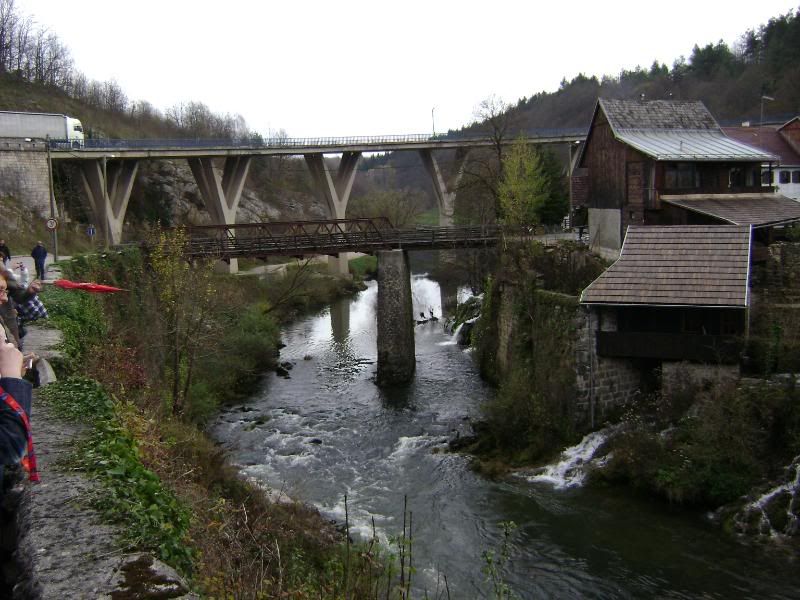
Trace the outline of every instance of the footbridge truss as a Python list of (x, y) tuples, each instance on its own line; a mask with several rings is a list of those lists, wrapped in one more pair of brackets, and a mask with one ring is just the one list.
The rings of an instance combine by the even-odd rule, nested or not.
[(226, 261), (241, 258), (266, 258), (270, 256), (338, 255), (347, 252), (374, 253), (381, 250), (423, 250), (477, 248), (495, 246), (505, 236), (512, 236), (516, 239), (534, 234), (530, 228), (513, 228), (491, 225), (436, 227), (418, 227), (411, 229), (395, 229), (386, 218), (366, 218), (246, 224), (223, 226), (216, 225), (187, 227), (187, 255), (192, 258), (208, 258)]

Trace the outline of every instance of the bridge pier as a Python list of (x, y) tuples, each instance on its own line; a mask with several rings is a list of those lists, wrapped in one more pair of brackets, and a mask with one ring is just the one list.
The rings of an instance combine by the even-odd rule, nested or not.
[(400, 250), (390, 250), (376, 252), (378, 264), (377, 333), (377, 385), (382, 386), (402, 385), (410, 382), (413, 377), (415, 369), (415, 356), (414, 325), (409, 264), (407, 252)]
[[(234, 225), (236, 221), (236, 214), (249, 169), (252, 156), (227, 156), (224, 161), (222, 172), (214, 165), (214, 159), (210, 157), (189, 158), (188, 162), (205, 205), (215, 224)], [(233, 259), (224, 265), (218, 265), (216, 269), (232, 273), (238, 272), (238, 259)]]
[(128, 160), (108, 161), (107, 156), (101, 159), (81, 162), (81, 171), (82, 179), (89, 203), (96, 220), (102, 237), (106, 245), (115, 245), (121, 243), (124, 219), (138, 167), (138, 160)]
[[(304, 156), (316, 188), (327, 208), (331, 219), (344, 219), (356, 172), (356, 168), (362, 152), (353, 151), (343, 153), (334, 178), (326, 167), (323, 153), (304, 154)], [(330, 256), (328, 262), (330, 271), (335, 274), (349, 277), (349, 253), (342, 253), (337, 256)]]
[(455, 174), (448, 186), (438, 162), (430, 149), (423, 149), (419, 151), (423, 164), (431, 178), (439, 212), (439, 226), (452, 226), (455, 207), (456, 191), (464, 172), (464, 167), (468, 148), (457, 148), (455, 154)]

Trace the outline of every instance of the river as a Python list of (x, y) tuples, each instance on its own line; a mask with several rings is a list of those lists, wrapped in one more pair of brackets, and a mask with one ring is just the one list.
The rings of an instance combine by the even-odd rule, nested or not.
[[(490, 587), (482, 573), (484, 550), (497, 550), (502, 538), (501, 521), (514, 521), (518, 527), (512, 536), (510, 560), (503, 578), (521, 598), (800, 598), (800, 568), (786, 550), (770, 551), (731, 539), (704, 518), (631, 497), (620, 490), (581, 488), (557, 489), (546, 483), (533, 483), (519, 478), (494, 483), (471, 472), (466, 457), (442, 452), (451, 434), (468, 432), (468, 419), (479, 414), (479, 405), (494, 393), (480, 378), (469, 356), (443, 329), (441, 321), (416, 325), (417, 372), (413, 383), (406, 390), (387, 392), (374, 386), (377, 286), (372, 282), (356, 299), (340, 301), (323, 313), (300, 320), (284, 329), (281, 360), (294, 364), (288, 379), (269, 374), (260, 392), (243, 407), (231, 407), (221, 414), (211, 432), (227, 447), (244, 474), (269, 487), (311, 503), (329, 517), (343, 523), (345, 494), (353, 530), (369, 536), (373, 518), (381, 540), (401, 533), (404, 496), (413, 515), (414, 586), (421, 598), (425, 589), (432, 598), (440, 575), (447, 575), (451, 599), (490, 597)], [(439, 285), (425, 277), (413, 277), (414, 311), (441, 315)]]

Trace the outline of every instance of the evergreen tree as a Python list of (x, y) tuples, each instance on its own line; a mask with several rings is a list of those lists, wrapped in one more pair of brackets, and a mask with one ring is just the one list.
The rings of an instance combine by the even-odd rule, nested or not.
[(503, 175), (498, 190), (500, 214), (498, 216), (501, 221), (510, 225), (532, 225), (540, 222), (539, 209), (546, 201), (549, 191), (549, 181), (544, 169), (541, 155), (534, 146), (526, 143), (521, 136), (513, 145), (503, 160)]
[(568, 195), (565, 187), (562, 169), (556, 157), (549, 151), (543, 151), (519, 138), (512, 146), (503, 161), (503, 176), (498, 190), (501, 213), (500, 218), (504, 223), (512, 225), (557, 224), (568, 212)]

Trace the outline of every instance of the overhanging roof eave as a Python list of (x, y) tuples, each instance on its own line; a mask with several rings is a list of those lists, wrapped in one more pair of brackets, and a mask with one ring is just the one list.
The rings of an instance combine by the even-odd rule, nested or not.
[(642, 151), (657, 161), (668, 161), (691, 160), (701, 162), (718, 162), (722, 161), (729, 162), (766, 162), (773, 163), (777, 162), (777, 158), (764, 156), (758, 157), (747, 157), (732, 155), (691, 155), (687, 154), (677, 155), (673, 154), (669, 155), (665, 154), (663, 155), (647, 153), (648, 152)]
[(747, 304), (704, 304), (682, 303), (674, 303), (662, 304), (649, 302), (645, 303), (600, 301), (590, 301), (580, 300), (579, 303), (583, 305), (604, 306), (637, 307), (647, 306), (652, 307), (677, 308), (721, 308), (736, 309), (743, 310), (748, 308)]

